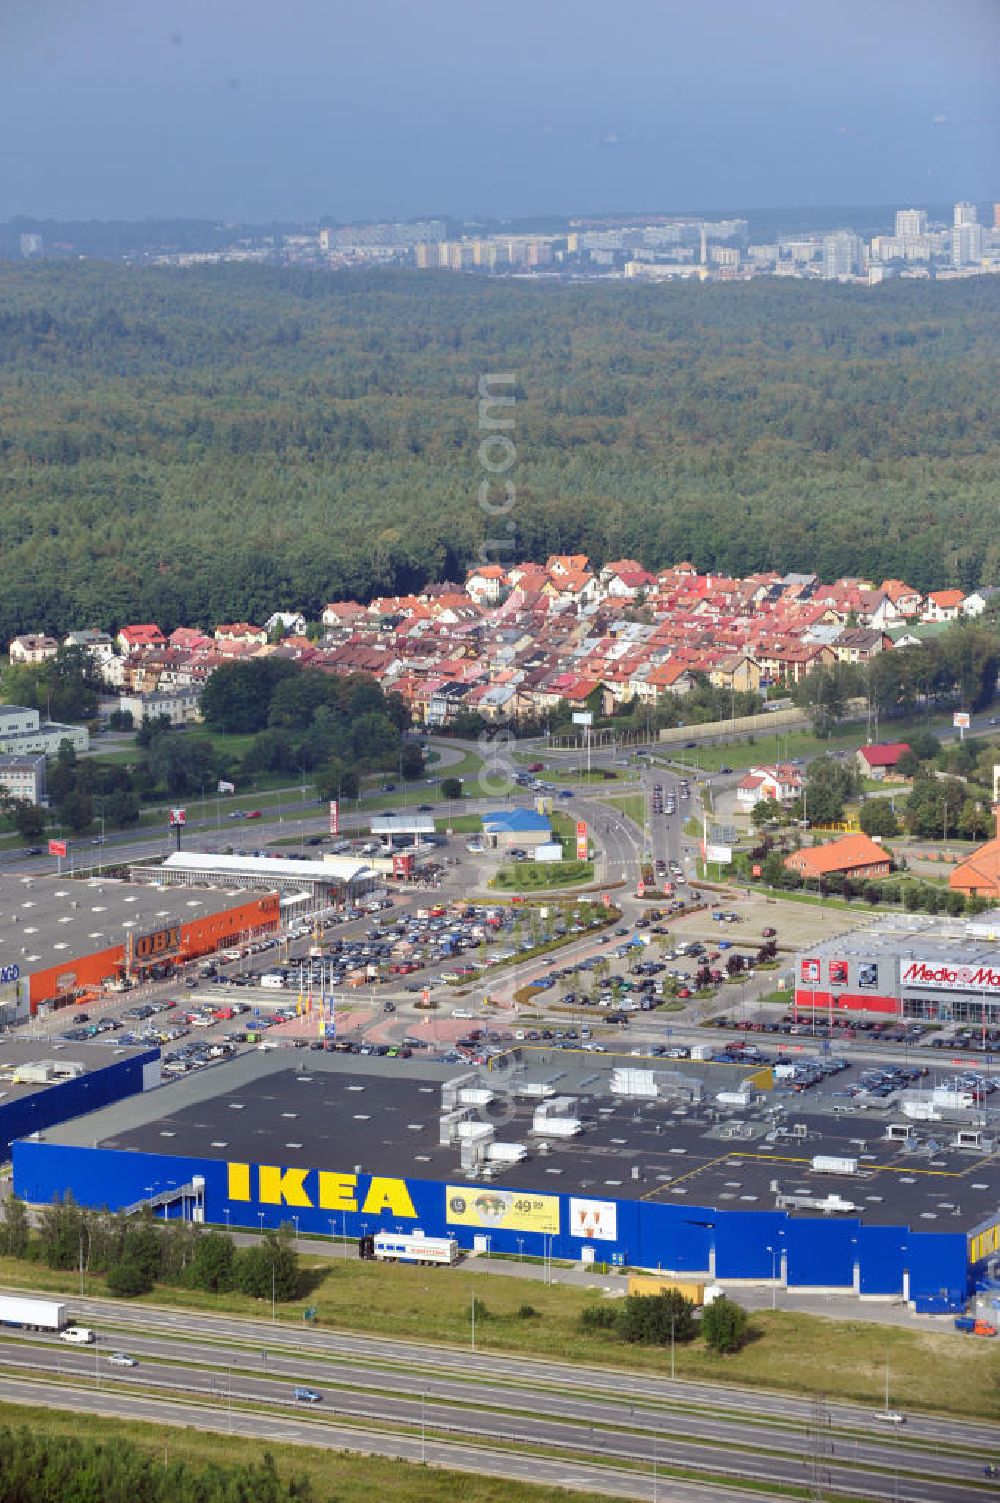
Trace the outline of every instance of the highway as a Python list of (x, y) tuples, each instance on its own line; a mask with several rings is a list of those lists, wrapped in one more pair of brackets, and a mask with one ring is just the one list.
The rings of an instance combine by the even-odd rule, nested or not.
[[(428, 1449), (446, 1443), (447, 1455), (427, 1459), (489, 1473), (499, 1465), (499, 1448), (515, 1445), (538, 1477), (537, 1460), (556, 1457), (562, 1485), (648, 1498), (654, 1461), (660, 1474), (677, 1467), (718, 1483), (713, 1497), (735, 1495), (726, 1482), (735, 1475), (765, 1488), (803, 1486), (818, 1467), (827, 1493), (919, 1503), (960, 1503), (982, 1494), (982, 1465), (1000, 1451), (1000, 1426), (909, 1415), (906, 1425), (879, 1432), (868, 1409), (842, 1404), (824, 1405), (820, 1427), (810, 1400), (735, 1388), (628, 1375), (604, 1369), (311, 1329), (295, 1330), (254, 1320), (171, 1311), (143, 1312), (113, 1301), (72, 1299), (73, 1313), (99, 1330), (98, 1346), (71, 1348), (53, 1338), (4, 1333), (0, 1350), (7, 1372), (28, 1371), (38, 1380), (83, 1382), (93, 1401), (161, 1398), (157, 1419), (177, 1422), (174, 1396), (198, 1394), (241, 1419), (248, 1408), (265, 1410), (267, 1426), (294, 1402), (294, 1385), (307, 1384), (320, 1390), (324, 1401), (295, 1417), (303, 1440), (368, 1449), (370, 1436), (332, 1439), (329, 1418), (421, 1436)], [(104, 1356), (117, 1347), (140, 1359), (134, 1369), (110, 1369)], [(641, 1469), (631, 1480), (604, 1472), (628, 1466)], [(399, 1453), (402, 1435), (392, 1435), (392, 1452)], [(198, 1423), (223, 1421), (203, 1412)], [(481, 1459), (492, 1445), (492, 1462)]]

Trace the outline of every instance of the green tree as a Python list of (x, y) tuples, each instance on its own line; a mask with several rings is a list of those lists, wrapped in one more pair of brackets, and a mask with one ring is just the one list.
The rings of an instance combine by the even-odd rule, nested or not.
[(693, 1303), (676, 1290), (666, 1290), (654, 1295), (629, 1295), (620, 1304), (617, 1325), (618, 1333), (626, 1342), (657, 1345), (689, 1341), (695, 1333), (694, 1310)]
[(450, 800), (460, 800), (464, 795), (463, 783), (460, 778), (448, 776), (442, 779), (440, 786), (441, 797)]
[(150, 1292), (154, 1283), (144, 1268), (137, 1262), (127, 1259), (108, 1268), (106, 1279), (106, 1285), (109, 1293), (117, 1297), (130, 1298)]
[(41, 807), (23, 799), (13, 799), (10, 806), (10, 814), (18, 834), (23, 841), (30, 843), (37, 842), (44, 832), (46, 823), (45, 812)]
[(30, 1232), (26, 1206), (19, 1197), (12, 1195), (4, 1202), (3, 1218), (0, 1222), (0, 1254), (23, 1259), (28, 1251)]
[(868, 798), (860, 809), (859, 821), (862, 831), (869, 836), (891, 837), (899, 834), (899, 823), (889, 800), (881, 797)]
[(190, 1268), (190, 1282), (194, 1287), (212, 1292), (220, 1292), (230, 1289), (234, 1283), (235, 1251), (232, 1237), (226, 1233), (206, 1232), (198, 1238)]
[(744, 1345), (749, 1332), (749, 1321), (747, 1312), (743, 1307), (723, 1296), (705, 1306), (701, 1322), (702, 1334), (710, 1350), (723, 1354), (735, 1353)]
[(297, 1255), (292, 1244), (290, 1229), (284, 1224), (277, 1232), (267, 1231), (259, 1243), (241, 1250), (235, 1258), (235, 1282), (240, 1291), (258, 1299), (270, 1299), (272, 1295), (279, 1301), (291, 1300), (298, 1295), (300, 1280)]

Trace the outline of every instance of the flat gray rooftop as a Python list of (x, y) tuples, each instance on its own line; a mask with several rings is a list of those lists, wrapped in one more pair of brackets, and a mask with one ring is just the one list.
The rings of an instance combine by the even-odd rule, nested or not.
[[(155, 1052), (155, 1046), (129, 1046), (117, 1044), (112, 1034), (107, 1036), (107, 1042), (72, 1042), (49, 1038), (27, 1039), (0, 1035), (0, 1111), (17, 1101), (37, 1094), (73, 1075), (103, 1069), (121, 1059)], [(18, 1076), (22, 1066), (50, 1063), (54, 1066), (53, 1078), (48, 1081), (19, 1081)]]
[(125, 943), (128, 932), (138, 935), (224, 911), (245, 900), (245, 896), (204, 889), (168, 891), (133, 885), (103, 876), (85, 880), (34, 875), (19, 877), (6, 874), (0, 876), (0, 952), (7, 964), (17, 962), (24, 973), (72, 963), (73, 959)]
[[(500, 1113), (485, 1109), (483, 1120), (495, 1123), (497, 1141), (525, 1143), (529, 1157), (495, 1175), (496, 1182), (533, 1190), (736, 1210), (774, 1209), (774, 1181), (782, 1194), (824, 1197), (833, 1192), (853, 1203), (867, 1224), (903, 1223), (928, 1231), (964, 1232), (995, 1215), (1000, 1207), (1000, 1166), (993, 1151), (954, 1148), (955, 1128), (943, 1123), (919, 1124), (916, 1142), (907, 1146), (885, 1138), (887, 1123), (904, 1119), (890, 1110), (842, 1119), (800, 1097), (769, 1095), (749, 1112), (726, 1114), (713, 1099), (720, 1082), (712, 1080), (704, 1101), (625, 1099), (611, 1095), (609, 1070), (594, 1058), (568, 1065), (564, 1054), (531, 1058), (527, 1079), (551, 1082), (557, 1094), (571, 1095), (584, 1131), (570, 1140), (550, 1140), (550, 1151), (541, 1154), (531, 1131), (535, 1101), (502, 1099)], [(46, 1140), (135, 1151), (310, 1168), (355, 1169), (370, 1173), (463, 1183), (459, 1148), (438, 1143), (442, 1084), (460, 1071), (420, 1061), (281, 1051), (241, 1058), (44, 1133)], [(856, 1174), (817, 1174), (810, 1167), (816, 1154), (857, 1159)], [(487, 1073), (480, 1083), (501, 1090), (504, 1082)], [(702, 1065), (691, 1065), (687, 1075), (708, 1079)], [(673, 1061), (651, 1062), (665, 1072)]]
[(835, 937), (823, 939), (801, 949), (800, 955), (835, 958), (884, 959), (930, 958), (1000, 966), (1000, 910), (994, 909), (973, 918), (957, 918), (912, 914), (889, 915)]

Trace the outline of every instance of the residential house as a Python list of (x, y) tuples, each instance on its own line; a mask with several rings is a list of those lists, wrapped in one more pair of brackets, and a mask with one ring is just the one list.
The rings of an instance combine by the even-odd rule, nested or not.
[(905, 742), (871, 744), (861, 747), (855, 755), (859, 770), (863, 776), (880, 781), (892, 776), (898, 776), (897, 767), (900, 758), (911, 749)]
[(55, 658), (59, 645), (55, 638), (40, 634), (28, 634), (19, 636), (11, 640), (8, 651), (9, 660), (12, 665), (36, 665)]
[(166, 639), (158, 626), (152, 623), (124, 625), (119, 631), (115, 640), (118, 647), (125, 655), (134, 651), (159, 649), (166, 646)]
[(64, 645), (68, 647), (79, 647), (86, 651), (102, 670), (115, 658), (115, 644), (111, 637), (105, 632), (93, 629), (82, 629), (68, 634), (64, 639)]
[(268, 633), (265, 629), (246, 622), (217, 625), (213, 636), (216, 643), (246, 647), (251, 646), (265, 646), (268, 641)]
[(465, 588), (466, 592), (476, 605), (482, 607), (494, 606), (498, 604), (502, 593), (508, 585), (507, 571), (499, 565), (487, 564), (470, 571), (466, 579)]
[(174, 726), (181, 726), (195, 723), (201, 720), (200, 705), (201, 689), (194, 687), (146, 693), (121, 694), (119, 700), (119, 710), (132, 714), (133, 724), (137, 727), (164, 717)]
[(789, 763), (752, 766), (737, 784), (737, 803), (743, 810), (750, 810), (761, 800), (773, 801), (787, 807), (802, 795), (804, 783), (801, 769)]
[(929, 593), (920, 619), (927, 622), (953, 621), (958, 619), (965, 596), (963, 591), (958, 589), (944, 589)]
[(282, 636), (304, 635), (307, 627), (306, 617), (300, 612), (290, 611), (276, 611), (270, 615), (264, 624), (264, 630), (269, 641), (275, 634), (279, 628)]
[(322, 624), (330, 628), (355, 626), (359, 621), (367, 616), (367, 607), (355, 601), (342, 601), (327, 604), (324, 608), (321, 617)]

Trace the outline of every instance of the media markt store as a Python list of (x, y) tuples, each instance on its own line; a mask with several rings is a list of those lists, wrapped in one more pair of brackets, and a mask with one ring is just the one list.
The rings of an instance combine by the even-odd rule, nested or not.
[(911, 958), (900, 963), (900, 991), (904, 1017), (953, 1024), (965, 1024), (978, 1029), (1000, 1028), (1000, 956), (994, 965), (985, 962), (959, 963), (934, 959)]
[(28, 1016), (30, 1011), (29, 992), (29, 978), (21, 975), (20, 968), (17, 962), (0, 967), (0, 1033), (9, 1030), (14, 1022)]

